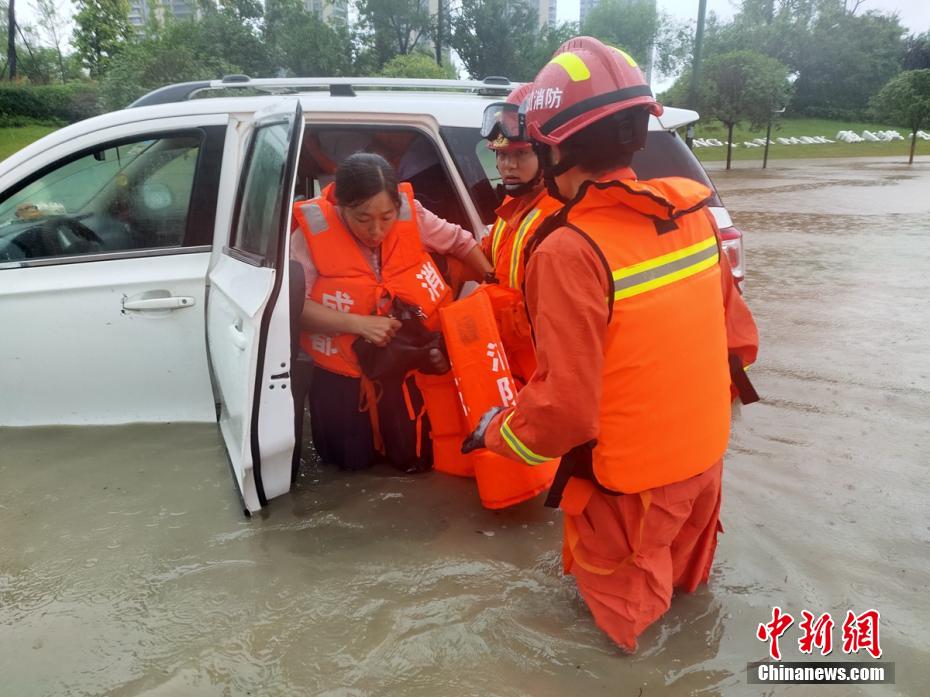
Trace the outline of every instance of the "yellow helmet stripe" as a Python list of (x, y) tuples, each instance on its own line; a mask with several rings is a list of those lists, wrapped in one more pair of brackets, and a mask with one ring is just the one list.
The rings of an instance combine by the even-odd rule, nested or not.
[(581, 58), (575, 54), (567, 52), (558, 55), (550, 60), (550, 64), (554, 63), (559, 65), (564, 68), (573, 82), (585, 81), (591, 77), (590, 70)]
[(634, 68), (638, 67), (637, 62), (627, 53), (621, 49), (611, 46), (609, 47), (621, 55), (627, 62), (630, 66)]

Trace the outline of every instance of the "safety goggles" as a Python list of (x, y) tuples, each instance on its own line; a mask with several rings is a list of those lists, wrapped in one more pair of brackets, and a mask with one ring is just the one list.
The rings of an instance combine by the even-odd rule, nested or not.
[(503, 102), (497, 102), (490, 105), (485, 109), (480, 133), (483, 138), (489, 139), (498, 135), (503, 135), (506, 139), (519, 140), (524, 140), (523, 134), (520, 127), (519, 110), (517, 105)]

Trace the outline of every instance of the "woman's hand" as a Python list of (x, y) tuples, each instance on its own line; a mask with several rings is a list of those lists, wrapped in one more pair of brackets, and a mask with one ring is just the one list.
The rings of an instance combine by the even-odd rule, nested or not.
[(358, 315), (351, 315), (356, 321), (356, 325), (353, 333), (360, 335), (367, 341), (381, 347), (387, 345), (393, 338), (402, 325), (400, 321), (393, 318), (373, 315), (368, 316)]

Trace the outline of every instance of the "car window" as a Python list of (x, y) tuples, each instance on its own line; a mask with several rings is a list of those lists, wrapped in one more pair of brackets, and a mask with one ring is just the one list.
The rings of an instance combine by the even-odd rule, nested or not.
[(67, 159), (45, 170), (24, 187), (0, 199), (0, 262), (74, 256), (143, 249), (179, 247), (184, 241), (203, 133), (197, 132), (102, 145), (97, 149)]
[(645, 148), (635, 153), (633, 158), (632, 167), (638, 178), (642, 180), (672, 176), (688, 178), (707, 186), (714, 192), (710, 205), (723, 206), (713, 184), (698, 160), (676, 133), (668, 131), (649, 131), (647, 138)]
[(500, 203), (500, 198), (494, 189), (500, 181), (500, 176), (497, 170), (495, 154), (487, 148), (487, 140), (481, 137), (479, 127), (442, 127), (441, 133), (483, 222), (488, 225), (492, 224), (496, 218), (495, 210)]
[(471, 224), (466, 215), (459, 194), (448, 175), (436, 145), (427, 134), (417, 129), (408, 127), (346, 126), (331, 126), (311, 124), (306, 129), (297, 170), (297, 197), (312, 198), (331, 182), (338, 164), (346, 157), (356, 152), (373, 152), (382, 155), (396, 170), (399, 180), (408, 182), (413, 187), (415, 198), (428, 210), (440, 217), (469, 229)]
[(276, 238), (281, 226), (281, 204), (289, 145), (290, 122), (283, 121), (256, 128), (247, 160), (245, 177), (239, 197), (240, 207), (230, 243), (233, 249), (244, 252), (256, 262), (261, 264), (274, 257)]

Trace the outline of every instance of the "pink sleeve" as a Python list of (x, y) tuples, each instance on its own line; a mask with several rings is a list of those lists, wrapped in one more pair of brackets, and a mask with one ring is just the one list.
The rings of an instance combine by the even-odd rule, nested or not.
[(460, 226), (441, 218), (424, 208), (419, 202), (415, 201), (416, 210), (421, 240), (428, 251), (451, 255), (459, 259), (463, 258), (478, 244), (473, 234)]
[(300, 229), (299, 227), (291, 233), (290, 246), (290, 258), (300, 263), (304, 270), (306, 289), (306, 295), (308, 296), (317, 278), (318, 274), (314, 264), (310, 256), (305, 239)]

